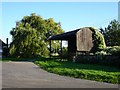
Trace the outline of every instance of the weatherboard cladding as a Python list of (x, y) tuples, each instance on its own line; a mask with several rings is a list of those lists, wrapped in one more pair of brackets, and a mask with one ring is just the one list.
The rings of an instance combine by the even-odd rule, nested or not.
[(77, 32), (76, 36), (77, 38), (76, 37), (77, 45), (77, 51), (90, 51), (91, 50), (93, 46), (92, 35), (92, 31), (88, 28), (83, 28)]

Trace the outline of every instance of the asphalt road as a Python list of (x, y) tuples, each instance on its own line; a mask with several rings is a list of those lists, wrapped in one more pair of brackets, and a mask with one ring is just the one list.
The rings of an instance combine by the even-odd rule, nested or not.
[(69, 77), (57, 75), (52, 73), (49, 73), (41, 69), (37, 66), (31, 62), (2, 62), (2, 88), (118, 88), (118, 84), (103, 83), (89, 80), (77, 79)]

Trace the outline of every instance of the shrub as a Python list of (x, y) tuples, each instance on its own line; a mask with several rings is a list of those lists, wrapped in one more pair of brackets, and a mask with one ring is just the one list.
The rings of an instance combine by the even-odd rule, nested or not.
[(119, 57), (120, 53), (120, 46), (114, 46), (112, 47), (108, 47), (104, 50), (105, 52), (106, 50), (107, 54), (114, 55), (118, 55)]
[(103, 51), (98, 51), (100, 52), (96, 52), (95, 55), (108, 55), (107, 52)]
[(120, 68), (120, 46), (114, 46), (112, 47), (108, 47), (101, 51), (97, 51), (95, 54), (91, 55), (77, 55), (75, 59), (76, 62), (87, 64), (95, 64), (104, 65), (116, 67)]
[(97, 55), (77, 55), (75, 59), (75, 62), (83, 64), (91, 64), (104, 65), (115, 67), (120, 68), (120, 59), (119, 61), (120, 57), (120, 56), (107, 55), (103, 55), (107, 53), (105, 53), (101, 52), (103, 53), (100, 52), (98, 53), (95, 54)]
[(93, 43), (93, 47), (91, 51), (91, 52), (96, 53), (94, 52), (100, 51), (106, 48), (106, 46), (104, 38), (102, 34), (97, 30), (91, 27), (90, 28), (90, 29), (92, 32)]

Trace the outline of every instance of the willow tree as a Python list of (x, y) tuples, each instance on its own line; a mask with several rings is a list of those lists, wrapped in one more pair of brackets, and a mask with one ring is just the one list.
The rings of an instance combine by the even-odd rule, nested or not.
[[(16, 23), (15, 29), (14, 27), (10, 32), (10, 33), (12, 36), (12, 42), (10, 46), (10, 52), (11, 56), (18, 57), (27, 57), (44, 56), (48, 56), (49, 52), (48, 48), (46, 47), (50, 44), (49, 43), (47, 40), (48, 37), (52, 35), (57, 34), (63, 33), (63, 31), (61, 27), (60, 23), (56, 23), (52, 18), (47, 19), (43, 19), (41, 16), (37, 15), (34, 13), (33, 13), (29, 16), (24, 16), (23, 19), (17, 22)], [(53, 45), (54, 47), (54, 44)]]

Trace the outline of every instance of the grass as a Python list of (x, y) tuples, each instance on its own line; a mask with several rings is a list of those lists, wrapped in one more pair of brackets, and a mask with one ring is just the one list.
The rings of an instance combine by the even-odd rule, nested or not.
[(116, 68), (112, 67), (104, 66), (97, 65), (83, 64), (79, 64), (68, 61), (63, 61), (51, 60), (42, 58), (42, 59), (35, 61), (35, 65), (36, 64), (47, 71), (53, 73), (66, 76), (70, 76), (71, 77), (84, 79), (93, 80), (103, 82), (111, 83), (116, 84), (120, 83), (119, 80), (120, 70)]
[(36, 58), (0, 58), (0, 61), (4, 62), (13, 61), (25, 61), (34, 60)]

